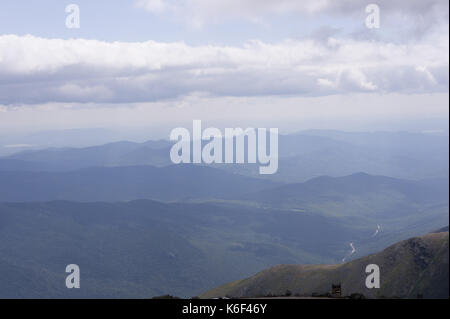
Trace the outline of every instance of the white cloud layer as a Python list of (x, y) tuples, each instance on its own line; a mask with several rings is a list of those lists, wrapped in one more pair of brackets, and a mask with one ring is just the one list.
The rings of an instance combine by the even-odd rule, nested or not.
[(194, 94), (202, 94), (208, 96), (260, 96), (277, 95), (318, 96), (358, 92), (403, 93), (448, 92), (449, 60), (448, 31), (428, 36), (423, 40), (407, 43), (391, 43), (363, 40), (330, 38), (326, 41), (302, 40), (287, 40), (272, 44), (257, 41), (249, 42), (242, 47), (222, 46), (192, 46), (182, 43), (160, 43), (152, 41), (140, 43), (111, 42), (77, 39), (68, 40), (9, 35), (0, 36), (0, 104), (32, 104), (54, 102), (126, 103), (156, 101)]

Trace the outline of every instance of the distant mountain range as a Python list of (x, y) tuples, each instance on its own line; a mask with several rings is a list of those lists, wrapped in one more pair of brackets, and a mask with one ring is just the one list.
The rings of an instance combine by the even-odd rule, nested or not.
[[(312, 215), (332, 220), (363, 232), (348, 232), (347, 242), (336, 243), (333, 252), (328, 251), (330, 257), (337, 258), (345, 256), (350, 240), (356, 245), (357, 251), (353, 257), (357, 257), (374, 251), (405, 237), (419, 234), (434, 229), (448, 220), (449, 203), (448, 198), (448, 180), (438, 179), (419, 181), (411, 181), (359, 173), (343, 177), (319, 177), (303, 183), (281, 185), (270, 181), (248, 177), (209, 167), (190, 165), (178, 165), (158, 168), (149, 166), (102, 168), (89, 168), (66, 172), (0, 172), (0, 202), (43, 202), (55, 200), (86, 202), (116, 202), (143, 199), (150, 199), (168, 202), (204, 202), (230, 204), (236, 210), (246, 207), (252, 207), (259, 210), (283, 210), (304, 216)], [(295, 238), (300, 225), (287, 223), (274, 232), (275, 224), (270, 227), (262, 225), (268, 235), (275, 235), (281, 230), (285, 236)], [(370, 233), (376, 230), (378, 224), (382, 229), (382, 235), (374, 241)], [(307, 223), (304, 227), (314, 227)]]
[(117, 167), (94, 167), (65, 172), (44, 172), (8, 171), (0, 172), (0, 201), (9, 202), (19, 202), (60, 200), (89, 201), (119, 201), (139, 199), (154, 199), (166, 201), (196, 199), (223, 198), (234, 198), (246, 193), (257, 191), (278, 185), (277, 183), (235, 174), (209, 167), (185, 164), (169, 166), (160, 168), (149, 166)]
[[(352, 133), (319, 130), (279, 136), (279, 170), (276, 175), (264, 177), (281, 182), (302, 182), (318, 176), (344, 176), (359, 172), (365, 172), (369, 174), (411, 179), (438, 178), (448, 176), (449, 145), (448, 136), (427, 134), (394, 132)], [(58, 148), (20, 152), (7, 157), (0, 158), (0, 171), (64, 171), (99, 166), (135, 166), (140, 165), (163, 166), (171, 165), (169, 154), (172, 143), (168, 141), (149, 141), (144, 143), (120, 142), (84, 148)], [(215, 167), (244, 175), (258, 177), (258, 165), (229, 165), (219, 164)]]
[[(406, 240), (393, 245), (378, 253), (343, 264), (331, 265), (280, 265), (263, 271), (250, 278), (230, 283), (204, 293), (201, 297), (208, 298), (228, 296), (240, 298), (247, 297), (257, 297), (270, 295), (283, 296), (287, 290), (294, 295), (302, 296), (325, 295), (331, 292), (331, 285), (340, 283), (343, 297), (353, 294), (362, 294), (366, 297), (373, 298), (392, 297), (407, 298), (449, 298), (449, 235), (447, 226), (446, 232), (437, 232)], [(380, 289), (368, 289), (365, 285), (366, 274), (365, 269), (368, 264), (377, 264), (380, 269)]]
[(7, 157), (0, 158), (0, 171), (19, 171), (23, 170), (30, 171), (66, 171), (92, 167), (99, 167), (130, 166), (145, 165), (162, 166), (171, 164), (169, 155), (171, 143), (167, 141), (150, 141), (143, 143), (136, 143), (123, 141), (96, 146), (81, 148), (54, 148), (39, 150), (24, 151)]
[(301, 207), (313, 203), (318, 204), (325, 201), (344, 202), (350, 197), (359, 198), (367, 198), (375, 196), (375, 194), (383, 194), (387, 196), (394, 196), (399, 200), (407, 199), (418, 204), (442, 202), (446, 202), (448, 198), (449, 185), (448, 178), (432, 179), (417, 181), (405, 180), (382, 176), (374, 176), (364, 173), (356, 173), (348, 176), (338, 177), (332, 177), (326, 176), (315, 178), (303, 183), (289, 184), (257, 192), (253, 194), (242, 196), (242, 198), (276, 206), (293, 207)]
[[(279, 173), (269, 177), (258, 175), (258, 165), (171, 165), (169, 157), (170, 143), (166, 141), (151, 141), (144, 143), (120, 142), (84, 148), (61, 148), (27, 151), (0, 158), (0, 297), (87, 297), (129, 297), (144, 298), (166, 294), (189, 297), (225, 283), (242, 278), (277, 264), (334, 264), (366, 256), (401, 240), (432, 231), (448, 223), (449, 210), (448, 153), (448, 136), (402, 133), (347, 133), (331, 131), (307, 131), (280, 137), (280, 156)], [(64, 286), (65, 266), (71, 263), (80, 264), (83, 290), (69, 292)]]
[[(63, 200), (85, 202), (113, 202), (143, 199), (150, 199), (168, 202), (175, 201), (226, 201), (241, 205), (275, 210), (279, 209), (339, 219), (342, 223), (362, 228), (376, 228), (377, 224), (382, 225), (387, 245), (400, 237), (387, 238), (390, 234), (403, 233), (407, 225), (411, 233), (403, 235), (412, 235), (432, 229), (448, 220), (448, 179), (435, 179), (420, 181), (411, 181), (359, 173), (344, 177), (319, 177), (303, 183), (281, 185), (275, 182), (248, 177), (209, 167), (192, 165), (176, 165), (159, 168), (148, 166), (101, 168), (89, 168), (66, 172), (0, 172), (0, 202), (42, 202), (56, 200)], [(380, 247), (371, 247), (372, 239), (363, 237), (352, 237), (354, 241), (358, 241), (358, 253), (366, 253)], [(286, 225), (285, 234), (291, 233), (290, 226)]]

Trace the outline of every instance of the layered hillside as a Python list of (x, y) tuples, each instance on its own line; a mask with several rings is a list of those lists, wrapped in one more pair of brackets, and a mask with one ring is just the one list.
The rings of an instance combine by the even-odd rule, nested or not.
[[(449, 298), (449, 231), (445, 232), (431, 233), (426, 235), (405, 240), (391, 246), (381, 252), (346, 263), (334, 265), (280, 265), (261, 272), (250, 278), (230, 283), (207, 292), (201, 296), (207, 298), (223, 296), (242, 297), (253, 297), (271, 295), (284, 295), (287, 289), (294, 294), (303, 295), (323, 294), (330, 292), (332, 283), (341, 283), (343, 296), (355, 293), (360, 293), (367, 297), (374, 298), (388, 297), (415, 298), (420, 294), (425, 298)], [(366, 276), (365, 269), (368, 264), (377, 264), (380, 268), (381, 289), (368, 289), (365, 285)]]

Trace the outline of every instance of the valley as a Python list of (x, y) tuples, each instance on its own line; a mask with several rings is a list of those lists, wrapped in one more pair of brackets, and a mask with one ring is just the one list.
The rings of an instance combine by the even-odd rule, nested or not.
[[(378, 252), (399, 241), (424, 234), (448, 224), (448, 175), (438, 159), (446, 146), (441, 144), (442, 139), (425, 136), (415, 144), (410, 141), (415, 135), (401, 135), (394, 133), (378, 147), (373, 143), (364, 145), (377, 155), (372, 159), (394, 157), (394, 148), (402, 146), (402, 153), (416, 159), (408, 163), (413, 166), (414, 178), (400, 178), (404, 174), (397, 170), (396, 177), (368, 173), (356, 169), (378, 172), (379, 166), (353, 166), (361, 153), (352, 153), (374, 135), (339, 135), (330, 137), (330, 131), (280, 137), (280, 173), (268, 178), (253, 174), (245, 164), (219, 168), (214, 165), (173, 165), (166, 163), (171, 145), (164, 141), (151, 141), (144, 143), (121, 142), (86, 148), (51, 149), (22, 152), (0, 159), (0, 271), (1, 275), (0, 298), (148, 298), (168, 294), (187, 298), (277, 265), (347, 264), (357, 259)], [(336, 153), (328, 150), (338, 147), (345, 154), (350, 174), (313, 177), (302, 181), (316, 169), (308, 166), (304, 156), (314, 156), (316, 163), (336, 161), (336, 167), (345, 166)], [(65, 267), (68, 263), (80, 265), (82, 275), (82, 289), (68, 290), (64, 287)], [(286, 178), (282, 171), (296, 167), (282, 164), (285, 159), (294, 156), (302, 167)], [(414, 149), (425, 144), (429, 151), (429, 163)]]

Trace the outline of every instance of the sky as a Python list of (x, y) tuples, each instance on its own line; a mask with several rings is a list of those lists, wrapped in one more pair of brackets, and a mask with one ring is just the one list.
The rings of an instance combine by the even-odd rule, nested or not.
[[(438, 131), (448, 127), (449, 49), (448, 0), (377, 0), (381, 20), (378, 28), (368, 28), (366, 24), (368, 1), (354, 0), (151, 0), (95, 1), (1, 0), (0, 5), (0, 144), (6, 136), (25, 136), (34, 132), (77, 129), (146, 130), (154, 137), (165, 137), (173, 127), (190, 125), (195, 118), (218, 127), (256, 126), (261, 127), (278, 127), (285, 132), (314, 128), (348, 130), (409, 130)], [(66, 7), (74, 3), (79, 7), (80, 28), (68, 28)]]

